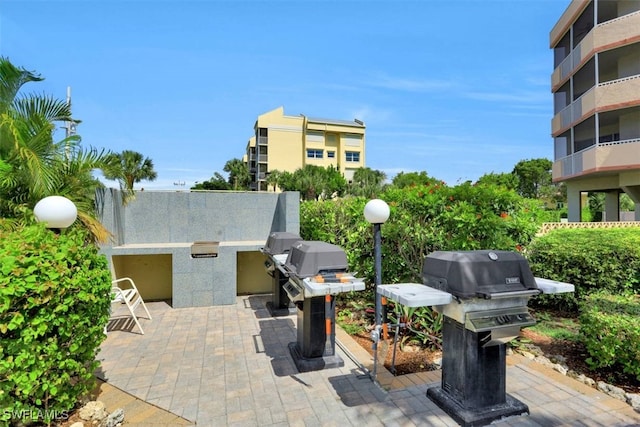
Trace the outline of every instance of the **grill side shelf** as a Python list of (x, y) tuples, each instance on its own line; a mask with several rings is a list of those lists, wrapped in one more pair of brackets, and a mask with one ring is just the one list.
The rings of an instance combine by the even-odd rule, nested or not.
[(424, 285), (413, 283), (401, 283), (399, 284), (393, 284), (381, 285), (377, 287), (377, 293), (382, 295), (405, 306), (410, 307), (437, 306), (449, 304), (452, 300), (452, 294)]

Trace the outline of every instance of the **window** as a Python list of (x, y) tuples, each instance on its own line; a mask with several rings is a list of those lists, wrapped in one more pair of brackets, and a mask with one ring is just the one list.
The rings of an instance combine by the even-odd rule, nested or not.
[(347, 151), (346, 154), (346, 161), (351, 162), (360, 162), (360, 154), (359, 152)]
[(307, 158), (311, 158), (322, 159), (323, 157), (323, 150), (319, 149), (307, 149)]
[(335, 158), (335, 151), (327, 151), (327, 157), (330, 158)]
[(347, 146), (357, 147), (361, 146), (362, 140), (362, 136), (358, 134), (343, 134), (342, 136), (342, 140), (345, 144)]
[(321, 131), (307, 131), (306, 137), (308, 142), (318, 142), (323, 143), (324, 141), (324, 133)]

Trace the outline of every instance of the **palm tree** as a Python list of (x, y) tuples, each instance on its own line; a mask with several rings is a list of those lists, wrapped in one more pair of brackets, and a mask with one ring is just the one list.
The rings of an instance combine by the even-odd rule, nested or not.
[(5, 218), (3, 224), (14, 227), (35, 221), (32, 209), (40, 199), (52, 195), (64, 195), (76, 204), (80, 225), (91, 231), (96, 240), (105, 240), (110, 234), (95, 218), (95, 190), (102, 185), (91, 175), (94, 169), (108, 168), (108, 155), (103, 151), (99, 152), (95, 149), (83, 150), (80, 146), (80, 135), (71, 135), (58, 142), (53, 141), (57, 121), (77, 121), (72, 118), (69, 104), (49, 96), (31, 94), (23, 95), (18, 92), (27, 83), (43, 81), (39, 75), (15, 66), (6, 58), (0, 56), (0, 217)]
[(120, 180), (120, 185), (124, 192), (132, 192), (134, 184), (144, 180), (152, 181), (157, 178), (157, 174), (154, 169), (152, 160), (138, 152), (130, 150), (125, 150), (121, 153), (114, 153), (110, 155), (111, 167), (104, 172), (105, 178)]
[(233, 190), (248, 190), (250, 182), (250, 176), (248, 166), (241, 159), (235, 158), (226, 162), (226, 163), (223, 169), (224, 171), (229, 173), (228, 183), (232, 186)]
[(363, 196), (369, 198), (373, 198), (382, 191), (386, 177), (385, 173), (381, 171), (372, 169), (368, 167), (362, 167), (355, 170), (349, 190), (350, 195)]
[(282, 174), (282, 172), (278, 170), (273, 170), (267, 173), (266, 181), (267, 185), (272, 185), (273, 187), (273, 191), (276, 192), (278, 186), (278, 182), (281, 178)]

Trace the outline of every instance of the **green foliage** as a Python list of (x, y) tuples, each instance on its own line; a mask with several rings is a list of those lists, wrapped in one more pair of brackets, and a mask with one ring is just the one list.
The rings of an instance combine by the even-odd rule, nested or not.
[(251, 180), (248, 165), (241, 159), (235, 158), (226, 162), (223, 168), (223, 170), (229, 174), (228, 183), (233, 190), (248, 190)]
[(551, 338), (555, 340), (560, 340), (577, 341), (579, 338), (579, 325), (576, 318), (555, 317), (544, 311), (537, 311), (533, 314), (537, 322), (534, 326), (528, 327), (533, 331)]
[(508, 189), (512, 190), (516, 190), (518, 186), (518, 177), (512, 173), (492, 173), (494, 172), (483, 175), (479, 178), (476, 184), (489, 185), (493, 185), (502, 186)]
[[(537, 231), (543, 219), (543, 212), (536, 202), (524, 199), (513, 192), (500, 187), (485, 185), (473, 186), (469, 183), (450, 188), (438, 182), (434, 184), (410, 186), (404, 188), (390, 187), (379, 196), (390, 205), (391, 213), (389, 220), (382, 226), (383, 283), (422, 282), (421, 272), (424, 256), (436, 250), (493, 249), (514, 250), (528, 243)], [(367, 283), (373, 283), (373, 236), (371, 225), (365, 221), (363, 212), (367, 199), (358, 197), (325, 201), (301, 203), (301, 236), (307, 240), (320, 240), (339, 245), (346, 250), (351, 271), (367, 279)]]
[(613, 367), (621, 367), (622, 371), (640, 380), (640, 324), (637, 320), (640, 316), (640, 296), (631, 294), (624, 294), (612, 295), (606, 292), (598, 292), (587, 296), (581, 305), (580, 330), (583, 337), (585, 346), (590, 357), (585, 360), (592, 368)]
[(89, 392), (93, 385), (93, 373), (97, 366), (95, 358), (100, 344), (105, 337), (103, 330), (109, 315), (111, 282), (106, 260), (93, 244), (86, 244), (87, 234), (79, 230), (70, 230), (60, 235), (55, 234), (40, 224), (11, 232), (0, 229), (0, 329), (0, 408), (4, 409), (0, 416), (5, 421), (14, 413), (41, 413), (46, 418), (41, 421), (49, 422), (52, 415), (71, 410), (81, 397)]
[(383, 189), (386, 176), (384, 172), (377, 170), (373, 170), (367, 167), (362, 167), (355, 170), (352, 180), (347, 190), (349, 195), (360, 196), (370, 198), (376, 198)]
[(550, 296), (535, 299), (534, 304), (545, 304), (562, 308), (575, 310), (579, 301), (594, 291), (605, 290), (615, 293), (636, 292), (640, 291), (640, 229), (632, 228), (612, 229), (559, 229), (537, 238), (528, 246), (526, 255), (532, 271), (536, 276), (575, 284), (575, 293), (556, 297)]
[(392, 181), (392, 185), (398, 188), (403, 188), (411, 186), (422, 185), (444, 185), (444, 182), (428, 176), (428, 174), (424, 171), (419, 172), (400, 172), (394, 177)]
[(522, 160), (515, 165), (512, 173), (517, 177), (518, 185), (517, 189), (518, 193), (524, 197), (531, 198), (540, 198), (542, 189), (552, 184), (552, 176), (551, 171), (553, 163), (549, 159), (543, 158), (537, 158), (539, 159)]
[(347, 188), (347, 182), (341, 173), (333, 166), (329, 166), (325, 168), (313, 165), (306, 165), (302, 168), (298, 169), (294, 173), (282, 172), (278, 178), (277, 185), (284, 191), (299, 191), (303, 200), (314, 200), (327, 199), (344, 194)]
[(115, 179), (120, 181), (120, 186), (123, 191), (129, 191), (133, 190), (134, 183), (137, 183), (143, 180), (153, 181), (157, 178), (157, 174), (154, 169), (152, 160), (138, 152), (130, 150), (125, 150), (120, 153), (113, 153), (108, 156), (108, 160), (110, 167), (105, 170), (104, 174), (107, 179)]
[(53, 141), (58, 121), (80, 123), (71, 117), (71, 110), (67, 102), (44, 95), (19, 93), (25, 84), (43, 80), (40, 76), (13, 65), (8, 59), (0, 57), (0, 217), (10, 219), (13, 227), (34, 222), (33, 208), (38, 201), (47, 196), (60, 195), (68, 197), (77, 207), (79, 220), (77, 226), (89, 230), (97, 241), (107, 241), (109, 234), (95, 217), (95, 192), (103, 185), (91, 174), (96, 169), (108, 170), (111, 166), (107, 153), (103, 150), (80, 148), (80, 135), (71, 135), (58, 142)]
[(388, 318), (392, 324), (405, 325), (398, 328), (401, 349), (407, 343), (411, 342), (426, 348), (442, 350), (442, 335), (443, 315), (434, 311), (429, 307), (408, 307), (398, 304), (391, 303)]
[(219, 173), (215, 172), (213, 177), (203, 182), (195, 184), (191, 189), (194, 190), (230, 190), (231, 187), (225, 178)]

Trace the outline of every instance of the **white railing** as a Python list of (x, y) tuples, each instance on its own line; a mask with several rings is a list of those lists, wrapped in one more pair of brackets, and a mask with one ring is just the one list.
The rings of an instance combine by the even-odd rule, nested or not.
[[(560, 69), (560, 80), (564, 80), (579, 64), (581, 60), (583, 45), (581, 41), (563, 60), (559, 65)], [(601, 23), (592, 28), (590, 32), (594, 31), (598, 28), (605, 26), (609, 24), (633, 18), (640, 14), (640, 10), (632, 13)]]
[(640, 138), (635, 138), (626, 140), (598, 143), (573, 154), (567, 156), (556, 160), (562, 163), (562, 177), (570, 176), (582, 173), (584, 169), (583, 164), (584, 155), (600, 147), (609, 146), (629, 144), (636, 143), (640, 144)]

